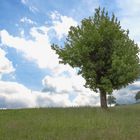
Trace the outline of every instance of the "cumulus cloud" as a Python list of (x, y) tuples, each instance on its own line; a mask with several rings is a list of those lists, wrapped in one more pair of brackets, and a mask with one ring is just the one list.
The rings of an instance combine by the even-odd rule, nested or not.
[(139, 90), (140, 92), (140, 81), (135, 81), (135, 82), (131, 84), (126, 87), (119, 90), (115, 90), (113, 93), (113, 94), (116, 98), (116, 102), (120, 104), (132, 104), (136, 102), (135, 97), (136, 94)]
[(139, 0), (133, 0), (133, 2), (130, 0), (125, 0), (124, 2), (120, 0), (116, 0), (117, 4), (117, 7), (118, 5), (121, 9), (119, 10), (122, 10), (121, 13), (122, 14), (126, 16), (130, 16), (139, 15), (138, 12), (139, 14), (140, 8), (139, 10), (140, 2)]
[(99, 93), (96, 93), (92, 91), (91, 90), (84, 87), (85, 81), (81, 76), (76, 74), (76, 72), (73, 72), (73, 74), (68, 76), (67, 74), (63, 73), (62, 73), (59, 75), (49, 76), (48, 74), (42, 81), (42, 82), (45, 87), (43, 91), (46, 92), (50, 91), (55, 94), (61, 94), (59, 95), (68, 94), (71, 102), (72, 107), (73, 106), (98, 106), (100, 104), (99, 99)]
[(58, 93), (53, 94), (49, 92), (45, 93), (34, 91), (32, 91), (27, 88), (21, 84), (14, 82), (8, 82), (0, 81), (0, 108), (10, 108), (8, 109), (17, 108), (23, 108), (42, 107), (65, 107), (72, 106), (91, 105), (98, 105), (98, 100), (96, 100), (95, 95), (92, 95), (90, 94), (86, 96), (86, 94), (77, 94), (74, 100), (71, 100), (69, 96), (70, 95), (65, 93), (61, 94), (56, 94)]
[[(100, 104), (99, 93), (96, 93), (88, 89), (83, 86), (85, 82), (85, 81), (81, 76), (77, 76), (76, 73), (74, 77), (74, 75), (71, 77), (66, 77), (61, 75), (59, 78), (59, 76), (57, 77), (46, 76), (43, 80), (43, 84), (46, 88), (46, 92), (51, 91), (52, 91), (52, 93), (62, 94), (66, 93), (69, 94), (70, 97), (72, 97), (72, 103), (77, 106), (99, 106)], [(119, 90), (115, 90), (113, 93), (113, 94), (116, 99), (117, 103), (122, 104), (128, 104), (135, 103), (135, 95), (140, 89), (140, 82), (138, 81), (137, 81), (132, 84), (131, 84), (127, 87)]]
[(14, 71), (15, 70), (11, 61), (7, 58), (6, 57), (6, 52), (2, 49), (0, 47), (0, 75), (4, 74), (8, 74)]
[[(41, 68), (47, 68), (45, 67), (51, 68), (55, 66), (53, 65), (57, 65), (58, 62), (54, 60), (57, 60), (57, 55), (55, 55), (55, 52), (51, 49), (47, 34), (46, 34), (45, 30), (47, 30), (47, 28), (46, 27), (42, 27), (44, 28), (44, 34), (42, 34), (37, 31), (39, 29), (37, 28), (33, 27), (32, 29), (31, 27), (30, 34), (36, 39), (34, 40), (27, 40), (23, 38), (17, 37), (15, 37), (9, 34), (6, 30), (2, 30), (1, 33), (1, 40), (2, 44), (7, 45), (9, 47), (15, 48), (17, 50), (22, 53), (23, 53), (23, 55), (27, 60), (35, 62)], [(50, 60), (54, 62), (52, 63), (50, 63)], [(41, 31), (41, 27), (39, 28)]]
[[(59, 13), (60, 21), (56, 19), (55, 15), (53, 16), (52, 17), (53, 21), (53, 25), (49, 27), (44, 26), (38, 27), (32, 27), (30, 30), (30, 35), (35, 39), (33, 40), (27, 40), (23, 37), (15, 36), (10, 35), (7, 30), (1, 30), (1, 41), (3, 45), (8, 45), (6, 46), (14, 48), (17, 50), (23, 53), (24, 57), (29, 60), (32, 61), (33, 61), (41, 68), (47, 68), (55, 70), (54, 69), (54, 68), (57, 70), (61, 68), (66, 69), (61, 65), (58, 66), (59, 62), (58, 55), (56, 55), (54, 50), (51, 49), (50, 38), (49, 40), (48, 32), (53, 29), (56, 31), (57, 35), (61, 38), (62, 36), (67, 34), (70, 26), (72, 26), (76, 25), (76, 21), (74, 21), (71, 17), (61, 16)], [(52, 62), (54, 63), (50, 63), (50, 60)], [(25, 21), (25, 19), (21, 21)], [(27, 19), (26, 20), (27, 22)], [(28, 21), (29, 23), (29, 20)]]
[(87, 92), (88, 90), (88, 89), (84, 87), (85, 81), (81, 76), (76, 74), (76, 73), (76, 72), (72, 74), (74, 75), (67, 76), (69, 75), (65, 75), (63, 72), (61, 75), (51, 76), (47, 75), (42, 81), (44, 86), (46, 86), (46, 87), (55, 89), (55, 92), (58, 93), (62, 93), (77, 92)]
[(31, 5), (30, 7), (29, 5), (29, 10), (34, 13), (39, 12), (39, 11), (35, 6)]
[(15, 82), (8, 82), (0, 81), (0, 99), (1, 103), (0, 104), (0, 108), (14, 108), (31, 107), (36, 106), (35, 99), (35, 98), (31, 93), (30, 95), (30, 90), (28, 89), (24, 86)]
[(21, 0), (21, 3), (26, 5), (28, 1), (29, 0)]
[[(91, 92), (88, 88), (85, 92), (81, 91), (77, 92), (68, 94), (69, 93), (61, 93), (61, 94), (54, 92), (54, 94), (48, 91), (49, 92), (42, 93), (44, 92), (32, 91), (21, 84), (14, 82), (8, 82), (0, 81), (0, 108), (7, 108), (11, 109), (14, 108), (25, 108), (44, 107), (61, 107), (80, 106), (99, 106), (100, 104), (99, 97), (99, 93), (95, 93)], [(115, 90), (113, 94), (116, 98), (118, 103), (122, 104), (135, 103), (135, 101), (134, 97), (136, 92), (128, 90), (129, 89), (121, 89), (123, 90), (116, 91)]]
[(35, 107), (39, 107), (56, 106), (63, 106), (61, 107), (69, 106), (70, 104), (70, 102), (68, 98), (68, 95), (66, 94), (61, 95), (57, 94), (51, 95), (49, 92), (44, 94), (44, 93), (39, 92), (35, 91), (31, 92), (31, 90), (30, 90), (21, 84), (14, 82), (8, 82), (0, 81), (0, 108), (22, 108)]
[(139, 35), (140, 30), (139, 26), (140, 18), (139, 13), (140, 15), (140, 1), (138, 0), (132, 0), (134, 1), (128, 0), (123, 1), (119, 0), (116, 0), (118, 8), (119, 8), (118, 12), (117, 12), (119, 16), (121, 21), (121, 26), (122, 24), (123, 28), (131, 30), (130, 31), (130, 37), (136, 41), (136, 42), (140, 41), (140, 33)]
[(116, 98), (116, 102), (120, 104), (131, 104), (136, 102), (135, 99), (135, 97), (136, 91), (130, 90), (126, 88), (116, 91), (115, 90), (113, 94)]
[[(74, 25), (73, 24), (68, 22), (71, 21), (75, 21), (71, 19), (73, 18), (69, 18), (65, 16), (59, 16), (61, 15), (57, 16), (63, 21), (52, 22), (55, 24), (49, 28), (44, 26), (40, 27), (32, 27), (30, 30), (30, 35), (35, 39), (33, 40), (27, 40), (23, 38), (19, 37), (15, 37), (9, 34), (6, 30), (2, 30), (1, 33), (1, 40), (3, 45), (7, 45), (8, 47), (12, 47), (21, 52), (22, 52), (23, 55), (27, 60), (35, 62), (39, 67), (40, 68), (45, 68), (50, 69), (51, 73), (51, 76), (47, 76), (43, 79), (43, 83), (45, 87), (42, 91), (50, 90), (48, 91), (53, 90), (53, 92), (58, 93), (65, 93), (72, 92), (75, 87), (76, 91), (79, 84), (82, 88), (82, 80), (78, 81), (78, 83), (75, 82), (80, 79), (78, 77), (76, 74), (76, 70), (72, 68), (68, 65), (59, 64), (59, 61), (58, 56), (55, 52), (55, 51), (51, 49), (51, 47), (48, 35), (48, 31), (53, 28), (57, 33), (60, 32), (59, 35), (61, 37), (68, 32), (70, 25)], [(57, 30), (59, 27), (57, 26), (64, 26), (66, 25), (66, 30), (63, 30), (64, 27)], [(52, 17), (53, 20), (57, 20), (56, 17), (56, 12)], [(68, 75), (64, 77), (63, 73), (67, 73)], [(68, 76), (69, 74), (70, 78), (66, 77)], [(76, 83), (77, 86), (73, 85)], [(63, 83), (65, 80), (65, 84)], [(77, 90), (81, 90), (83, 89), (79, 89)]]
[(75, 97), (73, 101), (76, 106), (100, 106), (100, 104), (99, 93), (96, 93), (89, 91), (85, 92), (79, 92), (76, 97), (76, 99)]
[[(44, 93), (45, 92), (32, 91), (23, 85), (15, 82), (10, 82), (0, 81), (0, 108), (10, 108), (8, 109), (16, 108), (25, 108), (44, 107), (61, 107), (80, 106), (100, 106), (99, 93), (96, 93), (92, 92), (88, 89), (78, 91), (69, 93), (64, 92), (58, 93), (54, 90), (54, 92), (50, 92), (48, 91)], [(113, 95), (116, 97), (117, 101), (117, 103), (122, 104), (135, 103), (135, 95), (136, 91), (129, 90), (126, 88), (116, 91), (114, 91)], [(61, 91), (64, 89), (60, 89)]]
[(26, 17), (24, 17), (20, 19), (21, 24), (22, 23), (25, 23), (33, 25), (36, 25), (37, 23)]
[(53, 24), (52, 28), (54, 29), (59, 39), (63, 38), (63, 36), (67, 35), (70, 27), (73, 26), (77, 26), (78, 23), (77, 23), (73, 18), (61, 15), (56, 11), (52, 13), (51, 16)]
[[(32, 91), (21, 84), (14, 82), (8, 82), (0, 81), (0, 108), (10, 108), (8, 109), (17, 108), (25, 108), (44, 107), (60, 107), (79, 106), (98, 106), (100, 105), (99, 98), (99, 94), (97, 93), (95, 94), (88, 90), (85, 92), (79, 92), (73, 93), (74, 96), (72, 100), (69, 93), (68, 95), (67, 93), (59, 94), (57, 93), (53, 94), (49, 92), (44, 93), (35, 91)], [(135, 97), (135, 93), (130, 92), (130, 90), (126, 89), (121, 89), (123, 90), (116, 91), (113, 93), (116, 98), (117, 98), (117, 102), (121, 104), (129, 103), (133, 103), (135, 102), (134, 95)]]
[[(83, 80), (81, 76), (77, 76), (76, 71), (76, 70), (72, 68), (68, 65), (59, 64), (59, 62), (58, 55), (56, 55), (54, 50), (51, 49), (48, 35), (48, 31), (51, 29), (55, 30), (59, 38), (61, 38), (68, 33), (69, 27), (72, 25), (77, 25), (77, 22), (72, 19), (72, 18), (64, 16), (62, 16), (58, 13), (53, 13), (52, 17), (53, 23), (54, 24), (50, 27), (40, 26), (42, 27), (32, 27), (30, 30), (30, 35), (35, 39), (33, 40), (27, 40), (22, 37), (16, 37), (9, 34), (6, 30), (2, 30), (1, 33), (1, 41), (3, 45), (14, 48), (19, 51), (22, 52), (23, 56), (30, 61), (37, 63), (40, 68), (47, 68), (51, 70), (51, 76), (46, 76), (43, 80), (43, 84), (45, 87), (43, 91), (47, 91), (47, 95), (46, 93), (40, 95), (38, 92), (39, 96), (39, 97), (38, 101), (43, 100), (43, 96), (46, 100), (46, 98), (52, 102), (52, 98), (51, 100), (50, 97), (56, 98), (58, 101), (58, 97), (61, 96), (60, 101), (59, 101), (62, 105), (62, 97), (65, 97), (66, 102), (70, 102), (67, 104), (71, 105), (75, 104), (73, 101), (73, 103), (68, 100), (69, 94), (73, 92), (78, 91), (80, 92), (85, 90), (86, 89), (83, 90)], [(50, 95), (48, 93), (50, 90), (56, 94)], [(80, 94), (78, 94), (78, 96), (74, 95), (77, 99), (75, 102), (78, 102), (78, 98)], [(45, 102), (44, 104), (49, 104)]]
[(26, 0), (21, 0), (21, 3), (28, 7), (30, 11), (34, 13), (39, 12), (39, 10), (34, 6), (33, 5), (31, 2), (32, 1)]
[(67, 93), (71, 91), (72, 89), (72, 84), (70, 79), (69, 78), (69, 77), (60, 76), (58, 77), (49, 76), (47, 75), (43, 80), (43, 84), (48, 87), (51, 88), (55, 89), (55, 92), (60, 93), (60, 92), (63, 93)]
[(134, 83), (129, 86), (131, 87), (140, 87), (140, 81), (135, 81)]
[[(33, 27), (30, 29), (30, 33), (31, 35), (35, 40), (27, 40), (23, 38), (19, 37), (15, 37), (9, 34), (6, 30), (2, 30), (1, 33), (1, 41), (3, 45), (8, 45), (6, 46), (14, 48), (17, 50), (23, 54), (23, 55), (26, 59), (35, 63), (40, 67), (38, 68), (46, 68), (51, 69), (54, 73), (57, 72), (59, 73), (60, 69), (64, 71), (67, 69), (71, 69), (69, 65), (65, 66), (61, 64), (59, 64), (59, 61), (58, 56), (55, 52), (55, 51), (51, 49), (51, 45), (49, 41), (49, 39), (47, 33), (49, 29), (47, 27), (41, 26), (43, 27)], [(52, 63), (49, 62), (51, 61)]]

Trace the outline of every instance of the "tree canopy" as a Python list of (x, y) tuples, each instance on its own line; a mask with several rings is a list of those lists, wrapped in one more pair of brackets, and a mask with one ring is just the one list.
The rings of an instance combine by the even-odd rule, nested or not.
[(96, 92), (100, 90), (101, 96), (101, 107), (107, 107), (106, 100), (106, 94), (111, 93), (115, 89), (119, 89), (127, 85), (137, 79), (140, 74), (140, 69), (138, 53), (139, 53), (138, 45), (134, 41), (129, 38), (129, 31), (122, 29), (120, 23), (115, 16), (116, 15), (109, 16), (108, 12), (103, 9), (97, 8), (95, 12), (94, 16), (89, 17), (82, 20), (80, 25), (76, 27), (71, 27), (63, 47), (53, 44), (52, 47), (56, 52), (61, 60), (60, 63), (68, 64), (73, 67), (78, 67), (79, 69), (78, 75), (79, 73), (86, 80), (85, 87), (89, 88)]

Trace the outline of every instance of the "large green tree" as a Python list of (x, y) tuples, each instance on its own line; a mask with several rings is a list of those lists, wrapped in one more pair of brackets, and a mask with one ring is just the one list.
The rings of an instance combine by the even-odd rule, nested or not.
[(102, 108), (107, 108), (107, 102), (106, 95), (110, 93), (115, 89), (119, 89), (127, 85), (137, 79), (140, 74), (140, 68), (138, 55), (139, 51), (137, 44), (133, 43), (135, 42), (129, 38), (129, 32), (122, 29), (120, 23), (114, 15), (109, 16), (107, 12), (103, 9), (97, 8), (95, 12), (94, 16), (87, 18), (83, 19), (80, 25), (76, 27), (71, 27), (63, 47), (53, 44), (52, 47), (56, 52), (59, 56), (61, 60), (60, 63), (67, 63), (73, 67), (79, 67), (79, 72), (82, 76), (86, 80), (85, 87), (89, 88), (96, 92), (100, 91), (100, 100)]

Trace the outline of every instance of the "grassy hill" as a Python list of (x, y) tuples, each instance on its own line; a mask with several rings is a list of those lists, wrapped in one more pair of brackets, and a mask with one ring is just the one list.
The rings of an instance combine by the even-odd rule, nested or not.
[(106, 111), (99, 108), (82, 107), (80, 108), (51, 108), (31, 109), (9, 110), (0, 110), (0, 140), (140, 140), (140, 104), (136, 105), (126, 106), (115, 107), (110, 109)]

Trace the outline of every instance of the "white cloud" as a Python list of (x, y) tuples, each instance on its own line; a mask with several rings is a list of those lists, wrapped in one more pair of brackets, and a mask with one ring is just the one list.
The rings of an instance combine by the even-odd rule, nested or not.
[(128, 0), (123, 1), (119, 0), (116, 0), (117, 4), (117, 6), (118, 6), (122, 9), (119, 9), (123, 11), (120, 11), (123, 16), (130, 16), (139, 15), (140, 9), (139, 10), (140, 2), (139, 0), (132, 0), (134, 1)]
[(95, 93), (88, 91), (90, 92), (78, 93), (78, 94), (74, 100), (73, 101), (76, 106), (100, 106), (99, 93)]
[(34, 25), (38, 24), (37, 23), (26, 17), (24, 17), (20, 19), (21, 24), (22, 23), (26, 23)]
[(21, 3), (26, 5), (28, 2), (28, 0), (21, 0)]
[(48, 87), (56, 89), (55, 92), (57, 93), (61, 93), (59, 92), (63, 93), (67, 93), (71, 91), (72, 91), (72, 84), (70, 79), (68, 78), (70, 77), (61, 76), (57, 77), (49, 76), (47, 75), (43, 80), (44, 85)]
[(18, 83), (14, 82), (8, 82), (0, 81), (0, 108), (20, 108), (37, 107), (54, 106), (60, 106), (64, 107), (69, 105), (68, 95), (65, 94), (61, 95), (57, 95), (59, 94), (52, 95), (49, 93), (44, 93), (46, 94), (39, 92), (35, 92), (37, 91), (32, 92), (24, 86)]
[[(59, 62), (58, 55), (56, 55), (54, 50), (51, 49), (51, 46), (48, 34), (49, 31), (53, 29), (55, 30), (59, 37), (61, 37), (65, 34), (67, 34), (70, 26), (76, 24), (76, 21), (75, 21), (71, 18), (70, 17), (62, 16), (59, 13), (59, 16), (62, 20), (62, 22), (60, 21), (53, 20), (54, 25), (49, 27), (44, 26), (38, 27), (32, 27), (30, 30), (30, 35), (36, 40), (26, 40), (25, 38), (16, 36), (16, 37), (9, 34), (8, 31), (4, 30), (0, 31), (1, 33), (1, 41), (3, 45), (8, 45), (6, 46), (14, 48), (17, 50), (23, 53), (24, 57), (29, 60), (32, 61), (33, 61), (41, 68), (48, 68), (55, 71), (60, 69), (60, 67), (64, 69), (65, 69), (63, 65), (59, 65)], [(52, 62), (54, 63), (50, 63), (50, 61)], [(26, 19), (22, 20), (25, 21), (25, 20)], [(67, 20), (64, 20), (65, 19)], [(62, 28), (59, 28), (60, 27)]]
[(73, 26), (77, 26), (78, 23), (73, 19), (73, 18), (61, 15), (56, 11), (52, 13), (51, 16), (53, 24), (53, 27), (52, 27), (55, 31), (59, 39), (63, 38), (63, 36), (67, 35), (70, 27)]
[(135, 99), (135, 95), (136, 91), (133, 91), (126, 88), (116, 91), (115, 90), (113, 94), (116, 98), (116, 102), (120, 104), (131, 104), (136, 102)]
[[(7, 45), (9, 47), (15, 48), (17, 50), (23, 53), (24, 56), (27, 60), (35, 62), (41, 68), (51, 68), (56, 67), (54, 66), (58, 64), (58, 57), (52, 49), (51, 49), (47, 34), (47, 33), (43, 31), (44, 33), (45, 34), (40, 33), (37, 31), (38, 29), (42, 30), (42, 28), (37, 28), (33, 27), (32, 29), (31, 27), (30, 34), (35, 38), (34, 42), (33, 40), (25, 40), (24, 38), (16, 37), (13, 36), (9, 34), (6, 30), (2, 30), (1, 33), (1, 41), (3, 45)], [(48, 30), (45, 26), (44, 28), (43, 26), (44, 30)], [(50, 63), (51, 60), (54, 63)]]
[[(86, 11), (88, 8), (89, 12), (92, 12), (92, 15), (95, 10), (95, 8), (99, 7), (100, 3), (99, 5), (99, 0), (87, 0), (89, 1), (85, 0), (82, 0), (83, 8), (85, 6), (87, 8)], [(81, 10), (83, 10), (82, 8)], [(84, 10), (83, 12), (85, 12)]]
[[(2, 30), (1, 33), (1, 41), (3, 45), (7, 45), (8, 47), (12, 47), (21, 52), (22, 52), (24, 57), (30, 61), (37, 63), (40, 68), (47, 68), (51, 70), (53, 76), (46, 76), (43, 81), (44, 81), (44, 85), (46, 85), (46, 83), (49, 88), (55, 88), (56, 86), (55, 95), (52, 96), (58, 95), (56, 96), (62, 96), (67, 92), (68, 96), (69, 96), (68, 92), (79, 91), (83, 90), (82, 89), (83, 84), (81, 79), (82, 78), (76, 75), (76, 70), (72, 68), (68, 65), (59, 64), (59, 62), (58, 55), (56, 55), (54, 50), (51, 49), (49, 39), (47, 34), (50, 29), (54, 28), (59, 35), (59, 37), (61, 37), (67, 34), (68, 30), (71, 23), (67, 23), (67, 22), (71, 21), (75, 21), (71, 19), (73, 18), (69, 18), (65, 16), (60, 16), (59, 14), (60, 19), (62, 19), (62, 23), (61, 21), (53, 22), (55, 26), (47, 27), (44, 26), (40, 27), (34, 27), (30, 29), (30, 33), (34, 40), (26, 40), (23, 38), (19, 37), (15, 37), (9, 34), (6, 30)], [(64, 26), (62, 25), (66, 26), (66, 30), (61, 29), (57, 30), (59, 25), (60, 27)], [(67, 72), (70, 77), (69, 78), (64, 76), (63, 73)], [(52, 19), (56, 20), (56, 17), (52, 17)], [(67, 27), (66, 23), (70, 24)], [(61, 92), (61, 95), (57, 94)], [(63, 20), (66, 19), (66, 21)], [(60, 32), (60, 33), (57, 32), (61, 31)]]
[(33, 93), (36, 94), (37, 98), (36, 103), (37, 101), (37, 106), (40, 107), (66, 107), (71, 106), (73, 105), (71, 101), (69, 99), (69, 95), (67, 94), (60, 94), (62, 95), (58, 94), (43, 93), (41, 93), (35, 92), (37, 93)]
[(13, 66), (11, 61), (6, 58), (6, 52), (0, 48), (0, 74), (2, 77), (2, 74), (8, 74), (14, 71), (15, 70)]
[(69, 99), (69, 95), (67, 94), (50, 94), (49, 92), (47, 93), (43, 93), (35, 91), (32, 92), (24, 86), (18, 83), (14, 82), (8, 82), (0, 81), (0, 108), (22, 108), (39, 107), (54, 107), (52, 106), (59, 107), (57, 106), (65, 107), (74, 105)]
[[(73, 97), (72, 103), (77, 106), (99, 106), (100, 104), (99, 93), (96, 93), (90, 90), (91, 89), (84, 88), (84, 85), (85, 81), (81, 76), (77, 76), (76, 74), (70, 77), (66, 77), (62, 75), (60, 77), (58, 76), (54, 77), (50, 76), (46, 76), (43, 80), (43, 85), (47, 87), (48, 90), (45, 91), (49, 91), (52, 90), (52, 93), (61, 94), (66, 93)], [(119, 90), (115, 90), (113, 93), (113, 94), (116, 98), (117, 103), (122, 104), (136, 103), (135, 102), (135, 98), (134, 98), (136, 93), (139, 89), (136, 88), (140, 87), (140, 83), (139, 81), (135, 81), (132, 85), (131, 83), (127, 88), (124, 88)]]
[(33, 94), (31, 94), (29, 89), (28, 89), (22, 85), (14, 82), (8, 82), (0, 81), (0, 108), (17, 108), (28, 107), (32, 107), (36, 106), (35, 98)]
[[(83, 92), (85, 93), (90, 91), (91, 93), (95, 93), (93, 92), (92, 92), (88, 89), (84, 87), (85, 82), (84, 78), (83, 78), (79, 75), (75, 74), (77, 73), (75, 72), (71, 75), (67, 76), (69, 75), (65, 74), (67, 75), (63, 74), (63, 70), (60, 75), (58, 75), (60, 74), (51, 76), (47, 75), (42, 81), (43, 85), (46, 87), (55, 89), (55, 92), (58, 93), (68, 93)], [(67, 72), (69, 72), (68, 70)]]
[(74, 100), (71, 100), (69, 96), (71, 96), (70, 95), (66, 93), (60, 94), (57, 93), (53, 94), (49, 92), (41, 93), (43, 92), (32, 91), (27, 88), (21, 84), (14, 82), (8, 82), (0, 81), (0, 108), (24, 108), (43, 107), (66, 107), (73, 106), (94, 105), (99, 105), (99, 100), (98, 95), (93, 94), (86, 92), (88, 93), (76, 93)]
[(135, 82), (129, 85), (125, 88), (123, 88), (119, 90), (115, 90), (113, 93), (113, 94), (116, 98), (116, 102), (120, 104), (132, 104), (136, 102), (135, 97), (136, 94), (139, 90), (140, 92), (140, 81), (135, 81)]
[[(100, 106), (99, 95), (100, 94), (92, 92), (88, 89), (87, 89), (84, 91), (78, 91), (74, 93), (61, 93), (61, 94), (54, 92), (55, 93), (48, 92), (44, 92), (46, 93), (36, 91), (32, 91), (21, 84), (14, 82), (8, 82), (0, 81), (0, 108), (25, 108), (44, 107), (60, 107), (79, 106)], [(123, 89), (118, 91), (114, 91), (114, 95), (117, 99), (117, 103), (123, 104), (128, 103), (135, 103), (135, 101), (134, 97), (136, 92), (128, 90), (126, 87), (125, 89)]]
[(59, 94), (61, 95), (62, 94), (66, 93), (72, 98), (71, 103), (72, 101), (71, 105), (80, 106), (98, 106), (100, 105), (99, 98), (99, 93), (96, 93), (88, 89), (83, 86), (85, 84), (85, 80), (80, 76), (75, 73), (72, 73), (74, 74), (68, 77), (65, 75), (50, 76), (46, 76), (43, 80), (43, 85), (49, 90), (47, 91), (52, 90), (52, 93)]
[(97, 7), (101, 6), (102, 2), (98, 0), (81, 0), (79, 4), (76, 5), (76, 8), (75, 6), (72, 10), (71, 8), (70, 15), (73, 15), (71, 16), (76, 18), (74, 19), (78, 19), (76, 20), (80, 21), (84, 18), (86, 18), (90, 16), (94, 16), (93, 15), (95, 11), (95, 8), (99, 8)]
[(39, 10), (34, 6), (33, 5), (31, 2), (32, 1), (26, 0), (21, 0), (21, 3), (28, 7), (30, 11), (34, 13), (39, 12)]
[(23, 37), (24, 37), (25, 34), (24, 29), (20, 29), (20, 36)]
[(117, 12), (118, 16), (120, 17), (120, 21), (123, 28), (125, 29), (129, 29), (130, 33), (130, 37), (136, 41), (137, 42), (139, 42), (140, 40), (140, 30), (139, 26), (140, 20), (140, 7), (139, 9), (140, 5), (140, 1), (138, 0), (132, 0), (134, 1), (128, 0), (123, 1), (119, 0), (116, 0), (117, 4), (117, 5), (119, 9)]
[(140, 81), (135, 81), (134, 83), (129, 86), (131, 86), (140, 87)]
[(34, 13), (39, 12), (39, 11), (35, 6), (31, 5), (30, 7), (29, 5), (29, 10)]

